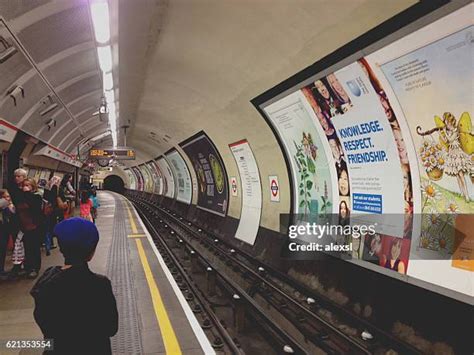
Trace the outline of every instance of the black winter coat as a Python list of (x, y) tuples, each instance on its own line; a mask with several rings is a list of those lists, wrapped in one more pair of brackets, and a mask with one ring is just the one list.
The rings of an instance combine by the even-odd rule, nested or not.
[(112, 291), (111, 283), (107, 277), (93, 273), (89, 269), (87, 263), (80, 265), (75, 265), (63, 271), (60, 266), (48, 268), (36, 283), (30, 293), (35, 300), (34, 318), (41, 329), (45, 339), (54, 339), (54, 351), (47, 354), (111, 354), (110, 337), (117, 333), (118, 327), (118, 315), (116, 301)]

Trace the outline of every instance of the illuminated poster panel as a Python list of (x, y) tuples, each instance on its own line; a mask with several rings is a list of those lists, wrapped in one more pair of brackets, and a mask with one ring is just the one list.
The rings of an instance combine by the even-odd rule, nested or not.
[(258, 167), (253, 153), (247, 140), (243, 140), (229, 145), (237, 165), (240, 177), (242, 189), (242, 203), (241, 214), (238, 227), (234, 237), (254, 246), (254, 244), (258, 233), (261, 215), (262, 203), (262, 191), (260, 177)]
[(134, 190), (136, 189), (136, 183), (135, 178), (132, 171), (129, 169), (125, 169), (125, 171), (127, 175), (129, 182), (129, 189)]
[[(356, 62), (336, 72), (320, 78), (302, 89), (313, 110), (314, 116), (324, 129), (325, 136), (331, 148), (332, 158), (336, 166), (339, 197), (338, 203), (340, 214), (339, 219), (343, 220), (347, 216), (351, 216), (350, 224), (372, 224), (374, 220), (363, 215), (378, 214), (376, 231), (381, 242), (381, 256), (377, 265), (405, 274), (407, 270), (409, 258), (410, 240), (398, 240), (393, 238), (411, 237), (411, 233), (404, 228), (411, 225), (404, 221), (410, 221), (413, 208), (412, 199), (412, 187), (409, 162), (406, 147), (398, 120), (392, 113), (385, 110), (382, 101), (381, 90), (372, 84), (365, 72), (362, 62)], [(353, 250), (351, 256), (356, 259), (362, 258), (368, 261), (364, 253), (364, 245), (368, 245), (372, 240), (357, 236), (345, 242), (352, 243)], [(396, 243), (400, 248), (400, 255), (393, 264), (387, 256), (391, 245)], [(375, 264), (374, 260), (369, 261)]]
[[(461, 216), (449, 221), (450, 216), (474, 213), (474, 138), (472, 128), (473, 102), (474, 44), (474, 27), (471, 22), (474, 6), (471, 4), (441, 19), (370, 55), (366, 59), (375, 74), (390, 91), (388, 95), (395, 104), (393, 108), (395, 114), (406, 119), (407, 127), (414, 141), (414, 157), (419, 175), (417, 199), (419, 203), (415, 205), (415, 213), (423, 213), (424, 217), (421, 222), (421, 233), (415, 233), (412, 242), (410, 275), (472, 296), (474, 263), (473, 255), (474, 233), (465, 225), (469, 219)], [(451, 223), (455, 224), (456, 229), (445, 227)], [(461, 239), (456, 230), (465, 232)]]
[(164, 176), (159, 167), (157, 161), (153, 160), (155, 161), (152, 161), (152, 166), (154, 169), (158, 177), (158, 181), (156, 185), (155, 183), (155, 193), (158, 193), (159, 195), (163, 195), (165, 190), (166, 190), (166, 182), (164, 178)]
[(143, 191), (147, 192), (148, 191), (149, 179), (145, 170), (142, 164), (138, 168), (143, 179)]
[(333, 202), (338, 193), (337, 188), (332, 182), (337, 180), (335, 166), (327, 161), (330, 154), (330, 147), (321, 126), (311, 114), (311, 110), (302, 91), (298, 91), (268, 106), (264, 109), (270, 120), (276, 129), (284, 145), (292, 171), (294, 194), (293, 209), (295, 214), (303, 215), (305, 219), (313, 218), (312, 222), (316, 222), (320, 214), (332, 213), (336, 207)]
[(227, 212), (228, 198), (228, 178), (222, 160), (213, 143), (205, 133), (201, 132), (187, 142), (179, 144), (188, 156), (193, 165), (198, 181), (198, 196), (197, 207), (207, 211), (221, 216), (225, 216)]
[(150, 192), (151, 176), (149, 176), (148, 172), (144, 165), (143, 165), (138, 166), (138, 167), (143, 178), (143, 191), (148, 192)]
[(187, 166), (184, 160), (176, 149), (170, 152), (171, 153), (166, 154), (166, 159), (167, 159), (176, 179), (177, 191), (177, 200), (185, 203), (190, 204), (192, 197), (192, 183), (190, 174)]
[(138, 167), (134, 167), (130, 168), (132, 169), (137, 179), (137, 190), (142, 191), (143, 191), (144, 187), (144, 180), (142, 175)]
[(168, 163), (164, 157), (160, 157), (157, 161), (159, 167), (161, 172), (163, 175), (166, 187), (166, 189), (164, 193), (164, 195), (170, 198), (175, 198), (175, 185), (173, 173)]
[(160, 194), (161, 181), (161, 177), (158, 173), (156, 167), (155, 161), (151, 161), (146, 164), (146, 165), (151, 175), (153, 182), (153, 189), (151, 192), (156, 194)]
[[(302, 168), (295, 158), (297, 146), (295, 122), (301, 122), (300, 130), (308, 130), (311, 125), (316, 126), (311, 133), (312, 142), (324, 145), (329, 142), (329, 174), (337, 190), (330, 199), (340, 216), (379, 215), (383, 217), (383, 230), (371, 237), (353, 239), (352, 262), (388, 274), (399, 273), (404, 281), (422, 280), (467, 295), (472, 295), (474, 266), (473, 257), (474, 234), (469, 226), (474, 210), (474, 137), (472, 128), (474, 55), (474, 27), (472, 23), (473, 3), (462, 8), (332, 73), (313, 77), (298, 85), (287, 95), (260, 105), (278, 135), (286, 153), (293, 179), (294, 213), (301, 213), (306, 203), (301, 200), (301, 175)], [(312, 147), (307, 134), (303, 145), (306, 156), (311, 155)], [(423, 218), (411, 218), (421, 213)], [(336, 177), (332, 173), (335, 163)], [(447, 214), (454, 217), (440, 218)], [(433, 288), (445, 294), (443, 289)], [(458, 299), (466, 299), (456, 293)], [(456, 228), (446, 228), (450, 224)]]
[(130, 171), (134, 179), (135, 183), (135, 189), (138, 190), (139, 188), (138, 189), (139, 183), (139, 179), (133, 167), (132, 168), (131, 166)]
[(154, 192), (154, 187), (155, 181), (153, 177), (152, 170), (151, 171), (149, 167), (146, 163), (142, 165), (144, 170), (145, 170), (147, 175), (148, 183), (146, 186), (147, 190), (145, 191), (152, 193)]

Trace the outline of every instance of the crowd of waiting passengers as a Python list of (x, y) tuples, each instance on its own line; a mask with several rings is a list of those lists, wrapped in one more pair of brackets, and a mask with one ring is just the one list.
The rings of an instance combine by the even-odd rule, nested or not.
[[(0, 189), (0, 281), (16, 279), (20, 277), (36, 278), (41, 267), (41, 248), (44, 247), (46, 255), (50, 255), (52, 249), (57, 248), (53, 236), (53, 230), (58, 223), (73, 216), (74, 212), (77, 193), (72, 186), (72, 176), (68, 173), (62, 178), (53, 175), (42, 191), (39, 187), (35, 179), (27, 177), (27, 172), (23, 169), (16, 169), (12, 180), (7, 189)], [(98, 201), (95, 188), (85, 181), (80, 185), (80, 217), (94, 222), (97, 215)], [(7, 272), (5, 268), (7, 253), (8, 249), (12, 249), (11, 258), (12, 269)]]
[[(111, 283), (107, 277), (92, 272), (87, 265), (93, 257), (99, 241), (99, 233), (95, 225), (98, 203), (95, 190), (86, 182), (80, 185), (80, 217), (73, 217), (74, 206), (77, 194), (73, 188), (71, 175), (67, 175), (62, 179), (56, 176), (52, 177), (41, 194), (35, 180), (27, 177), (27, 172), (21, 168), (14, 171), (14, 178), (8, 189), (0, 191), (0, 275), (5, 280), (26, 276), (32, 279), (37, 278), (41, 267), (41, 246), (45, 247), (47, 256), (56, 242), (64, 258), (64, 266), (52, 266), (46, 269), (36, 281), (30, 292), (34, 300), (33, 316), (43, 335), (45, 342), (45, 354), (112, 354), (110, 337), (118, 332), (118, 310)], [(4, 267), (9, 241), (13, 245), (12, 260), (13, 268), (6, 274)]]

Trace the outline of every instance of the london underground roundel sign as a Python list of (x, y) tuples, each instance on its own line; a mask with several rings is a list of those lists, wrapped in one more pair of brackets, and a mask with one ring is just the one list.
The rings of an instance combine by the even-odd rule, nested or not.
[(270, 192), (271, 201), (278, 202), (279, 202), (280, 196), (280, 192), (278, 178), (277, 176), (269, 176)]

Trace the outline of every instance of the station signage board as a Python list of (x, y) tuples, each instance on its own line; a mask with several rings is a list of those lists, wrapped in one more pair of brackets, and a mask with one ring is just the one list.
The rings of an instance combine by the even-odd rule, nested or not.
[[(260, 224), (260, 220), (262, 207), (262, 194), (260, 176), (256, 160), (249, 143), (245, 138), (243, 140), (230, 144), (229, 147), (235, 160), (240, 176), (242, 196), (242, 203), (240, 220), (237, 230), (234, 237), (254, 246), (256, 240)], [(234, 191), (234, 182), (231, 181), (231, 191)], [(235, 189), (237, 192), (237, 181), (235, 181)]]
[(279, 202), (280, 200), (280, 190), (279, 186), (278, 177), (276, 176), (269, 176), (270, 197), (270, 200), (273, 202)]
[(17, 132), (17, 128), (5, 121), (0, 119), (0, 141), (5, 141), (11, 143), (14, 139)]
[(135, 160), (135, 151), (132, 149), (123, 149), (117, 148), (119, 149), (109, 148), (105, 148), (101, 149), (91, 149), (89, 152), (89, 157), (92, 158), (102, 159), (107, 158), (113, 158), (117, 160)]

